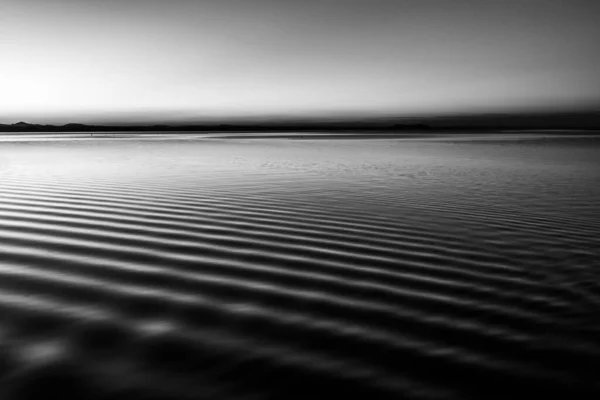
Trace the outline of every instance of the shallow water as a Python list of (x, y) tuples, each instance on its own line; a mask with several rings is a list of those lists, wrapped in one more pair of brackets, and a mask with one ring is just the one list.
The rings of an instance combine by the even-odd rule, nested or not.
[(597, 376), (600, 356), (600, 138), (512, 135), (501, 136), (358, 140), (287, 140), (283, 138), (206, 138), (198, 135), (113, 138), (76, 135), (60, 139), (41, 135), (2, 139), (0, 146), (0, 387), (2, 398), (46, 398), (53, 392), (66, 398), (279, 399), (334, 398), (499, 399), (549, 395), (595, 398), (600, 392)]

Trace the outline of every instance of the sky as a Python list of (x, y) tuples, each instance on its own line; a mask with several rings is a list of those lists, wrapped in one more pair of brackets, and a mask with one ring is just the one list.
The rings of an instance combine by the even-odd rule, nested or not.
[(466, 114), (600, 109), (600, 0), (196, 0), (0, 0), (0, 123), (14, 123), (22, 120), (33, 123), (186, 123), (202, 121), (301, 117), (390, 116), (409, 117)]

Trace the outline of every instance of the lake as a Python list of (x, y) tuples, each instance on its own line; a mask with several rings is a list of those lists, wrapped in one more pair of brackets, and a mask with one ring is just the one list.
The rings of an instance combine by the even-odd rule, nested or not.
[(600, 396), (600, 136), (514, 133), (493, 135), (367, 136), (337, 137), (330, 135), (138, 135), (132, 134), (0, 135), (0, 394), (3, 399), (46, 398), (53, 394), (63, 399), (282, 399), (353, 398), (426, 399), (593, 398)]

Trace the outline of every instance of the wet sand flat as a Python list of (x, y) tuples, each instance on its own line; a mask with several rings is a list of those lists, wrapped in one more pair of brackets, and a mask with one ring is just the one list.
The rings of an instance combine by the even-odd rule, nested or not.
[(50, 394), (76, 399), (300, 399), (333, 398), (488, 399), (541, 398), (552, 395), (567, 398), (600, 398), (600, 329), (600, 139), (592, 136), (538, 136), (513, 134), (481, 137), (419, 137), (348, 140), (331, 135), (314, 140), (291, 140), (287, 137), (220, 137), (182, 136), (113, 138), (20, 136), (0, 139), (0, 398), (48, 398)]

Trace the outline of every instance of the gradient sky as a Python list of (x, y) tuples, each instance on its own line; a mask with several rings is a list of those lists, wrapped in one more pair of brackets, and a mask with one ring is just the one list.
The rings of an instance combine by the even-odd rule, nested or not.
[(597, 107), (600, 101), (600, 1), (596, 0), (270, 0), (93, 0), (0, 0), (0, 122), (64, 123), (69, 122), (117, 123), (126, 122), (166, 123), (199, 121), (214, 118), (298, 116), (365, 115), (421, 116), (472, 113), (568, 110)]

